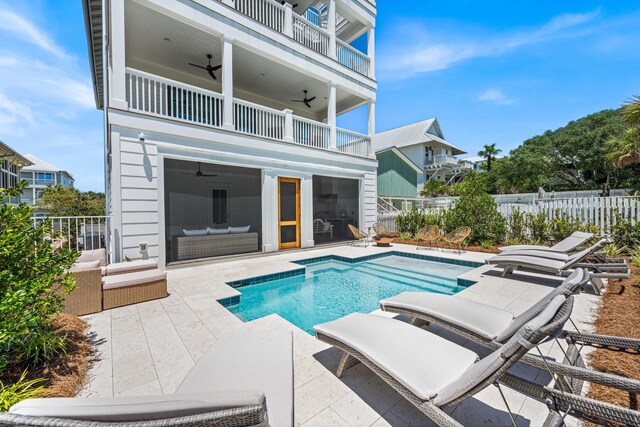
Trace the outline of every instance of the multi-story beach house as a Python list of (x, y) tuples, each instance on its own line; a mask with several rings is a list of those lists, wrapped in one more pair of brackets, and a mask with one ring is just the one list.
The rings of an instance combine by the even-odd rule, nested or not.
[[(21, 201), (37, 206), (42, 192), (46, 187), (54, 185), (60, 185), (64, 187), (74, 187), (74, 178), (70, 173), (54, 165), (31, 154), (26, 154), (25, 157), (29, 160), (31, 164), (22, 168), (20, 175), (21, 179), (28, 182), (27, 187), (23, 190)], [(34, 215), (39, 216), (46, 215), (47, 212), (36, 208)]]
[[(97, 108), (104, 110), (107, 196), (113, 261), (139, 258), (142, 251), (164, 263), (248, 252), (267, 252), (350, 239), (348, 224), (366, 229), (376, 218), (376, 161), (371, 142), (375, 129), (376, 82), (374, 72), (374, 34), (376, 10), (375, 0), (280, 0), (83, 0)], [(357, 108), (368, 109), (367, 135), (337, 127), (337, 117)]]
[[(422, 169), (422, 173), (418, 173), (416, 185), (417, 193), (421, 190), (426, 182), (435, 179), (443, 181), (449, 184), (454, 183), (473, 167), (471, 163), (460, 160), (457, 156), (466, 152), (457, 147), (444, 138), (441, 128), (436, 118), (430, 118), (419, 122), (388, 130), (375, 135), (374, 144), (376, 152), (381, 153), (394, 148), (400, 152), (405, 159)], [(388, 188), (405, 188), (406, 186), (393, 184)], [(406, 194), (383, 194), (387, 196), (397, 196), (406, 197)], [(406, 168), (402, 161), (397, 163)], [(401, 179), (393, 177), (394, 181)]]
[[(0, 188), (7, 188), (16, 186), (20, 180), (20, 175), (22, 168), (31, 165), (31, 161), (8, 146), (4, 142), (0, 141)], [(8, 202), (12, 203), (16, 203), (21, 200), (18, 198), (13, 198)]]

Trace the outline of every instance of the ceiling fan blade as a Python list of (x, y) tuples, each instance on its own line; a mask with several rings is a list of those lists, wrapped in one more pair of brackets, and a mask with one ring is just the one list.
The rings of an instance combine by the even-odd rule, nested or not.
[(212, 70), (215, 71), (216, 71), (222, 68), (222, 64), (220, 64), (220, 65), (212, 67)]
[(309, 102), (311, 102), (316, 99), (316, 96), (313, 97), (307, 100)]
[(307, 101), (309, 100), (304, 100), (306, 101), (303, 101), (305, 105), (309, 108), (311, 108), (311, 106), (309, 102)]
[(217, 79), (212, 69), (207, 69), (209, 75), (215, 80), (217, 80)]
[(300, 102), (301, 103), (306, 101), (303, 100), (291, 100), (291, 102)]
[(199, 176), (206, 177), (216, 177), (219, 175), (217, 174), (203, 174)]
[(207, 67), (191, 63), (189, 63), (189, 65), (199, 68), (204, 69), (205, 69), (206, 71)]

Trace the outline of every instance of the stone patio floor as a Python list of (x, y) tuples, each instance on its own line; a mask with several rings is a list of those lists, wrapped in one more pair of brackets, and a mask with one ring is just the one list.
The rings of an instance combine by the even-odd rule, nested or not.
[[(88, 397), (99, 396), (171, 394), (207, 348), (223, 335), (238, 329), (265, 330), (283, 329), (294, 331), (295, 425), (312, 426), (433, 426), (427, 418), (378, 377), (361, 364), (349, 369), (340, 379), (334, 375), (341, 354), (337, 350), (319, 341), (277, 315), (271, 315), (245, 324), (216, 301), (239, 293), (224, 282), (301, 268), (291, 261), (333, 254), (353, 258), (390, 250), (416, 253), (415, 247), (397, 244), (390, 248), (343, 246), (273, 254), (262, 254), (256, 257), (190, 264), (168, 269), (169, 298), (106, 311), (86, 317), (99, 343), (100, 361), (91, 368), (89, 382), (81, 394)], [(457, 295), (510, 310), (517, 315), (533, 304), (560, 282), (557, 278), (518, 273), (505, 280), (499, 276), (499, 269), (483, 266), (460, 276), (478, 282)], [(463, 424), (471, 426), (489, 425), (494, 426), (511, 425), (508, 413), (496, 387), (490, 387), (448, 411)], [(510, 408), (517, 415), (516, 422), (523, 426), (540, 426), (549, 412), (543, 404), (503, 387)], [(579, 328), (587, 331), (592, 329), (592, 321), (599, 299), (590, 293), (577, 296), (572, 318)], [(450, 252), (421, 251), (419, 253), (484, 262), (488, 254), (467, 252), (461, 255)], [(426, 325), (425, 329), (438, 333), (483, 355), (488, 351), (439, 328)], [(548, 381), (549, 375), (529, 367), (518, 365), (513, 370), (519, 375), (542, 382)], [(561, 351), (555, 341), (542, 346), (543, 354), (560, 359)], [(377, 311), (378, 315), (390, 315)]]

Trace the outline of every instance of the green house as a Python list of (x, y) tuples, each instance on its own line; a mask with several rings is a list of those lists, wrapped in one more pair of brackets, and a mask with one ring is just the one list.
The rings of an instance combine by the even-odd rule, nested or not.
[(422, 173), (420, 168), (394, 146), (376, 152), (376, 157), (378, 161), (377, 180), (377, 192), (378, 196), (387, 197), (416, 197), (418, 193), (418, 175)]

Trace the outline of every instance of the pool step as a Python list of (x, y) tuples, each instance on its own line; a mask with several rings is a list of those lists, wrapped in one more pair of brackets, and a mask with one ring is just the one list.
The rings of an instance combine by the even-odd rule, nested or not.
[(412, 270), (393, 266), (389, 266), (382, 264), (370, 263), (366, 263), (366, 268), (367, 268), (384, 273), (396, 275), (403, 277), (422, 281), (423, 280), (432, 283), (435, 279), (435, 283), (448, 285), (450, 283), (453, 287), (457, 286), (457, 279), (454, 277), (450, 277), (419, 271)]
[(457, 281), (450, 284), (444, 283), (425, 277), (418, 278), (396, 273), (388, 270), (379, 270), (370, 268), (370, 266), (358, 266), (354, 270), (361, 274), (365, 274), (373, 277), (385, 279), (397, 282), (404, 285), (413, 287), (420, 291), (428, 291), (440, 293), (451, 294), (455, 293), (458, 290)]

